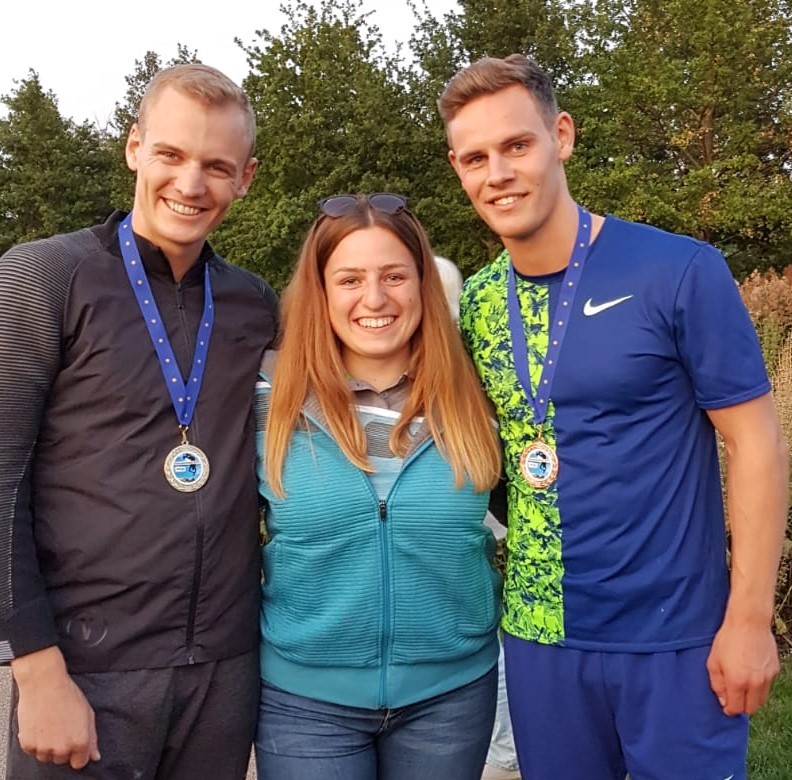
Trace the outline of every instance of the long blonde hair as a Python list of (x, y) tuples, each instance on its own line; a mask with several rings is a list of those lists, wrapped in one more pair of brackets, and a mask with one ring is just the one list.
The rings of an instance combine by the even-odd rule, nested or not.
[(478, 491), (493, 487), (500, 473), (500, 447), (490, 408), (447, 306), (444, 292), (427, 237), (419, 222), (407, 209), (391, 214), (372, 208), (366, 197), (359, 195), (357, 208), (339, 217), (318, 216), (306, 235), (293, 275), (281, 298), (282, 332), (267, 424), (266, 453), (266, 475), (276, 495), (283, 496), (282, 472), (291, 437), (309, 392), (317, 398), (331, 433), (351, 463), (366, 471), (373, 471), (367, 457), (366, 435), (354, 411), (354, 400), (342, 359), (340, 343), (330, 324), (324, 284), (324, 268), (339, 243), (352, 232), (374, 226), (385, 228), (397, 236), (412, 254), (419, 274), (423, 316), (412, 338), (409, 374), (413, 380), (410, 394), (389, 442), (393, 452), (403, 457), (409, 445), (408, 426), (413, 418), (422, 414), (441, 453), (451, 465), (457, 487), (468, 478)]

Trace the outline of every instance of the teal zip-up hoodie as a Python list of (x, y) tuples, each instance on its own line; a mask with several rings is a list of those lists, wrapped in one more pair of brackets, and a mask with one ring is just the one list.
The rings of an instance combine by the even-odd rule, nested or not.
[(489, 492), (477, 493), (469, 483), (457, 490), (451, 469), (426, 431), (418, 434), (386, 499), (380, 501), (367, 475), (350, 463), (327, 429), (318, 402), (309, 398), (291, 442), (283, 470), (284, 500), (273, 494), (264, 474), (263, 459), (270, 380), (263, 372), (256, 387), (256, 408), (259, 492), (264, 504), (268, 539), (262, 553), (261, 676), (270, 684), (299, 695), (344, 705), (373, 709), (402, 707), (452, 690), (480, 677), (497, 664), (498, 646), (496, 631), (499, 614), (501, 579), (493, 565), (495, 540), (484, 522)]

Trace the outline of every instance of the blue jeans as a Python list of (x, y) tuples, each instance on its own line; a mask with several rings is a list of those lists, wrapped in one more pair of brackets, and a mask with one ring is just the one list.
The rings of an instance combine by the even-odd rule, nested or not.
[(449, 692), (399, 709), (372, 710), (333, 704), (291, 694), (262, 682), (260, 713), (255, 746), (258, 777), (264, 780), (444, 780), (480, 780), (490, 740), (496, 704), (497, 666), (476, 681)]
[(505, 674), (505, 664), (502, 640), (498, 662), (498, 682), (496, 715), (488, 754), (486, 760), (486, 764), (506, 770), (517, 770), (518, 764), (509, 711)]

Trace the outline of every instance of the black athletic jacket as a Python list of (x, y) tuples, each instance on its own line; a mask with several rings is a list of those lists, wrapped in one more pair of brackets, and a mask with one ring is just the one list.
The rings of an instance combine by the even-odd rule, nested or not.
[(208, 455), (211, 468), (208, 484), (194, 493), (180, 493), (167, 483), (162, 466), (169, 451), (180, 442), (178, 423), (149, 336), (124, 269), (117, 238), (118, 212), (101, 226), (18, 246), (0, 258), (0, 660), (7, 660), (58, 643), (72, 672), (157, 668), (228, 658), (256, 647), (258, 639), (259, 551), (251, 402), (260, 359), (277, 332), (276, 294), (257, 277), (223, 261), (206, 245), (199, 262), (176, 284), (164, 257), (154, 246), (137, 239), (151, 287), (183, 375), (190, 373), (196, 334), (204, 303), (204, 265), (208, 262), (216, 315), (201, 392), (188, 437)]

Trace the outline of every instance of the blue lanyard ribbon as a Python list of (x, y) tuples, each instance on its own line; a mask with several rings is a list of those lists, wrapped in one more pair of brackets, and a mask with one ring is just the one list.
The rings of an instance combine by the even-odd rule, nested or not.
[(534, 424), (540, 427), (546, 418), (553, 381), (559, 354), (565, 337), (574, 299), (589, 251), (592, 219), (590, 214), (578, 204), (578, 229), (572, 253), (562, 281), (562, 287), (555, 310), (552, 314), (548, 347), (535, 395), (532, 389), (530, 376), (528, 348), (516, 285), (516, 274), (513, 263), (509, 261), (507, 288), (507, 306), (515, 368), (518, 378), (533, 411)]
[(197, 336), (191, 372), (185, 386), (164, 325), (149, 284), (131, 227), (132, 215), (131, 212), (119, 225), (119, 241), (126, 272), (131, 284), (157, 356), (180, 425), (186, 430), (193, 418), (202, 382), (214, 319), (214, 310), (210, 283), (209, 264), (205, 264), (205, 302)]

